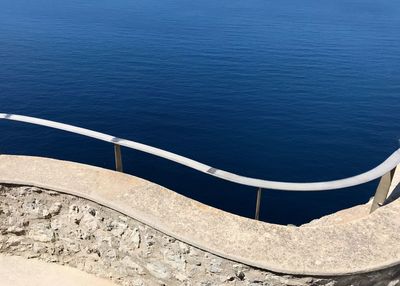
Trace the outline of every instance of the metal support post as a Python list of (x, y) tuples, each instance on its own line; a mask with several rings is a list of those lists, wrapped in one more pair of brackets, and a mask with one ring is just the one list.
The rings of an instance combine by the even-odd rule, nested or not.
[(115, 165), (116, 171), (121, 172), (123, 172), (122, 158), (121, 151), (121, 146), (116, 144), (114, 144), (115, 161)]
[(390, 187), (396, 168), (395, 168), (382, 176), (376, 191), (372, 204), (370, 211), (370, 213), (374, 212), (376, 209), (383, 205), (387, 197)]
[(256, 206), (255, 215), (255, 219), (258, 220), (259, 220), (260, 210), (261, 199), (262, 189), (260, 188), (258, 188), (257, 193)]

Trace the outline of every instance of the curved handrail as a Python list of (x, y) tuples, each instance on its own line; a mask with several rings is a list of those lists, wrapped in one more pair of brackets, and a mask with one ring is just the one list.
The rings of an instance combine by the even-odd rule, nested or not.
[(123, 139), (106, 134), (70, 125), (52, 121), (26, 116), (11, 114), (0, 113), (0, 119), (10, 120), (29, 123), (48, 127), (86, 136), (133, 149), (154, 155), (180, 164), (215, 177), (243, 185), (251, 186), (260, 188), (281, 190), (288, 191), (320, 191), (337, 189), (349, 187), (369, 182), (383, 176), (400, 164), (400, 147), (382, 163), (376, 167), (368, 171), (361, 174), (343, 179), (322, 182), (300, 183), (272, 181), (242, 176), (233, 173), (218, 169), (180, 155), (154, 147), (133, 141)]

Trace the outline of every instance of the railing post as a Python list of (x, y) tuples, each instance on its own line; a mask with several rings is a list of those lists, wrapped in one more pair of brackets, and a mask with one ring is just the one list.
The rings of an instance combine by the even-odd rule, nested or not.
[(370, 213), (374, 212), (376, 209), (383, 205), (387, 197), (390, 187), (396, 168), (395, 168), (382, 176), (376, 191), (372, 204), (370, 211)]
[(262, 189), (260, 188), (258, 188), (257, 193), (256, 203), (255, 218), (257, 220), (259, 220), (260, 209), (261, 199)]
[(116, 171), (121, 172), (123, 172), (122, 158), (121, 151), (121, 146), (116, 144), (114, 144), (115, 163), (115, 165)]

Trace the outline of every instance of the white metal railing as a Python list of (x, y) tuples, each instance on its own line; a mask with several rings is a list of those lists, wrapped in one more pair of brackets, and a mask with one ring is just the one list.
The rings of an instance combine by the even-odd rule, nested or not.
[(400, 148), (393, 153), (382, 163), (376, 167), (368, 171), (358, 175), (344, 179), (320, 182), (302, 183), (272, 181), (242, 176), (212, 167), (186, 157), (154, 147), (133, 141), (120, 138), (83, 128), (57, 122), (26, 116), (11, 114), (0, 113), (0, 119), (10, 120), (29, 123), (66, 131), (84, 136), (93, 138), (114, 144), (116, 169), (122, 173), (122, 167), (121, 146), (141, 151), (178, 163), (207, 174), (228, 181), (248, 186), (257, 187), (256, 220), (259, 217), (260, 201), (262, 189), (272, 189), (288, 191), (321, 191), (345, 188), (362, 184), (381, 178), (371, 209), (371, 212), (384, 203), (393, 177), (394, 171), (400, 163)]

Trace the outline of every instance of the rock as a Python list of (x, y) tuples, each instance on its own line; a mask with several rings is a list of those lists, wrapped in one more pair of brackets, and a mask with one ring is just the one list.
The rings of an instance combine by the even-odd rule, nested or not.
[(102, 253), (102, 257), (103, 256), (109, 259), (113, 260), (117, 258), (117, 252), (113, 249), (109, 249), (104, 252), (106, 253)]
[[(300, 278), (289, 276), (290, 275), (278, 276), (270, 274), (265, 275), (262, 279), (262, 274), (259, 270), (258, 272), (254, 272), (251, 278), (254, 282), (258, 282), (254, 280), (262, 281), (260, 280), (262, 280), (268, 284), (273, 285), (298, 286), (302, 286), (313, 285), (314, 280), (312, 278), (308, 277), (298, 277)], [(324, 284), (322, 285), (324, 285), (328, 285)]]
[(236, 277), (240, 280), (244, 280), (245, 276), (245, 272), (249, 271), (249, 267), (241, 264), (234, 264), (232, 267), (234, 271)]
[(188, 253), (189, 256), (197, 258), (199, 256), (198, 252), (195, 248), (191, 247), (190, 248), (190, 249)]
[(180, 271), (184, 271), (186, 267), (186, 260), (182, 257), (180, 253), (176, 253), (171, 250), (172, 249), (168, 249), (163, 251), (164, 258), (165, 262), (169, 264), (172, 268)]
[(59, 262), (59, 260), (57, 256), (50, 256), (47, 260), (48, 262), (55, 263)]
[(109, 234), (111, 233), (107, 231), (105, 231), (100, 228), (94, 232), (94, 238), (97, 244), (102, 245), (104, 245), (104, 247), (109, 248), (114, 247), (114, 244), (115, 238)]
[(235, 271), (239, 271), (246, 272), (250, 270), (250, 267), (246, 265), (240, 264), (233, 264), (232, 267), (234, 270)]
[(25, 196), (28, 192), (29, 194), (29, 192), (28, 188), (22, 187), (18, 189), (17, 190), (17, 196)]
[(190, 247), (186, 244), (182, 242), (178, 242), (179, 247), (181, 255), (182, 254), (189, 254), (190, 250)]
[(125, 252), (129, 252), (136, 249), (140, 248), (141, 238), (140, 232), (138, 228), (134, 228), (136, 229), (130, 230), (125, 232), (122, 237), (120, 243), (120, 250)]
[(174, 275), (177, 280), (181, 282), (187, 281), (189, 278), (184, 274), (180, 272), (179, 272)]
[(33, 243), (32, 251), (35, 253), (44, 253), (46, 252), (46, 248), (45, 244), (39, 243)]
[(7, 225), (10, 226), (18, 225), (18, 221), (16, 217), (12, 216), (14, 217), (8, 217), (7, 221)]
[(28, 259), (39, 258), (40, 256), (40, 254), (32, 253), (28, 253), (30, 252), (26, 253), (25, 252), (24, 257)]
[(80, 221), (80, 226), (86, 231), (90, 233), (92, 233), (96, 231), (96, 230), (100, 228), (100, 225), (98, 219), (90, 213), (88, 212), (83, 215)]
[(53, 219), (50, 223), (50, 227), (54, 230), (58, 230), (61, 229), (62, 225), (61, 221), (57, 219)]
[(6, 235), (7, 233), (10, 234), (14, 234), (18, 236), (26, 234), (25, 233), (25, 229), (24, 229), (20, 227), (14, 226), (12, 226), (6, 229), (8, 230), (5, 231)]
[(87, 207), (86, 205), (86, 212), (92, 216), (95, 217), (97, 214), (97, 210), (93, 207), (88, 205)]
[(23, 238), (21, 237), (14, 236), (10, 236), (7, 240), (6, 243), (6, 247), (10, 247), (17, 246), (22, 242)]
[(79, 225), (81, 220), (83, 216), (83, 215), (80, 211), (80, 207), (74, 204), (69, 207), (69, 213), (68, 217), (70, 221), (74, 222), (74, 223)]
[(113, 221), (107, 226), (107, 230), (112, 232), (111, 233), (116, 237), (121, 237), (124, 233), (128, 227), (128, 225), (127, 224), (115, 221)]
[(130, 238), (131, 246), (135, 248), (139, 248), (140, 246), (141, 238), (140, 233), (138, 228), (135, 228), (132, 232)]
[(11, 210), (8, 208), (4, 208), (3, 210), (3, 214), (6, 216), (8, 216), (12, 214)]
[(26, 191), (32, 192), (39, 193), (39, 194), (43, 192), (43, 190), (39, 188), (35, 187), (30, 187), (26, 188), (29, 189)]
[(230, 276), (232, 275), (226, 277), (222, 277), (221, 279), (221, 282), (230, 282), (234, 281), (236, 277), (234, 276)]
[(50, 212), (46, 209), (45, 208), (42, 212), (42, 218), (47, 219), (51, 218), (51, 216)]
[(126, 269), (128, 275), (136, 275), (134, 274), (144, 275), (145, 273), (144, 268), (139, 265), (135, 262), (133, 261), (131, 257), (125, 256), (122, 260), (121, 262)]
[(300, 285), (309, 285), (313, 284), (314, 280), (313, 278), (309, 277), (306, 277), (302, 278), (298, 278), (296, 282), (300, 283)]
[(49, 190), (45, 190), (45, 192), (47, 195), (54, 196), (58, 196), (61, 194), (58, 192)]
[(220, 273), (222, 270), (221, 266), (222, 262), (222, 260), (218, 258), (213, 258), (215, 259), (212, 259), (208, 269), (210, 273)]
[(154, 245), (155, 243), (155, 241), (153, 235), (149, 234), (148, 235), (147, 234), (145, 238), (146, 244), (149, 248), (150, 247)]
[(61, 241), (65, 247), (68, 253), (73, 253), (71, 254), (77, 253), (81, 250), (79, 242), (76, 241), (69, 238), (63, 238)]
[[(268, 280), (264, 273), (260, 271), (253, 269), (249, 270), (251, 271), (246, 272), (246, 280), (250, 282), (250, 283), (261, 284), (265, 281), (268, 281), (267, 286), (268, 284), (269, 283), (272, 285), (280, 285), (280, 281), (276, 280)], [(276, 275), (272, 276), (275, 277), (275, 276)]]
[(62, 204), (59, 202), (54, 203), (50, 208), (49, 211), (50, 214), (54, 216), (54, 215), (58, 215), (60, 212), (62, 208)]
[(82, 270), (88, 273), (95, 273), (99, 271), (99, 266), (97, 261), (92, 259), (86, 259), (83, 265), (83, 269)]
[(240, 271), (235, 271), (235, 276), (240, 280), (244, 280), (245, 277), (245, 273), (244, 272), (239, 270)]
[(30, 230), (28, 236), (32, 239), (36, 241), (43, 242), (54, 242), (55, 240), (55, 236), (54, 232), (51, 228), (50, 225), (44, 224), (38, 224)]
[(201, 282), (197, 285), (202, 286), (212, 286), (216, 285), (211, 282), (207, 281), (208, 282)]
[(38, 218), (42, 218), (42, 214), (41, 211), (43, 207), (42, 203), (37, 199), (35, 198), (31, 200), (23, 203), (22, 209), (25, 213), (32, 217)]
[(167, 267), (163, 264), (159, 262), (154, 262), (152, 263), (148, 263), (147, 262), (146, 267), (150, 274), (157, 278), (162, 279), (166, 279), (170, 277), (170, 275)]

